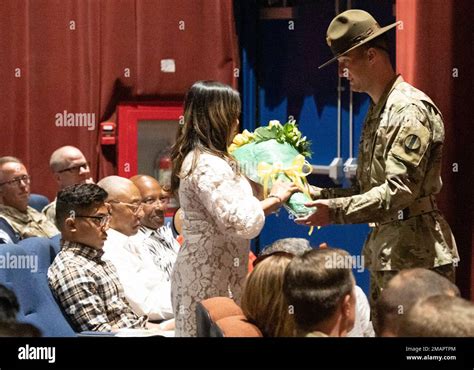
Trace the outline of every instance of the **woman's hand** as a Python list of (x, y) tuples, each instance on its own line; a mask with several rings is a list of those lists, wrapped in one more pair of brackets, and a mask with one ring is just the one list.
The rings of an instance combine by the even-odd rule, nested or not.
[(279, 180), (277, 180), (273, 185), (271, 191), (270, 190), (270, 195), (275, 196), (279, 198), (281, 202), (280, 206), (281, 205), (287, 201), (291, 196), (294, 192), (298, 191), (300, 189), (292, 182), (287, 182)]

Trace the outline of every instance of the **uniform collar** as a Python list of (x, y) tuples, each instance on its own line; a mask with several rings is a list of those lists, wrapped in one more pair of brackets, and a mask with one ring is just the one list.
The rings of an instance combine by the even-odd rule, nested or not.
[(23, 223), (27, 223), (32, 220), (37, 221), (39, 221), (37, 219), (34, 211), (35, 211), (32, 207), (28, 206), (26, 212), (22, 212), (17, 209), (16, 208), (4, 205), (0, 205), (0, 212), (4, 214), (5, 216), (10, 217), (19, 221)]
[(404, 81), (401, 75), (397, 74), (387, 85), (384, 91), (377, 104), (373, 104), (373, 101), (371, 104), (371, 116), (375, 116), (375, 117), (379, 116), (381, 112), (385, 106), (388, 99), (388, 98), (395, 87), (400, 83)]

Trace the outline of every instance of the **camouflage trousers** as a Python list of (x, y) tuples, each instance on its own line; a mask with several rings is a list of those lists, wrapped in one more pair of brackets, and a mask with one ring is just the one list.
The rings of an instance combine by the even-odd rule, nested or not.
[[(372, 321), (374, 321), (375, 311), (375, 305), (382, 291), (387, 285), (390, 280), (396, 275), (397, 275), (399, 271), (394, 271), (390, 270), (384, 271), (374, 271), (370, 270), (370, 295), (369, 299), (371, 311), (371, 315)], [(449, 280), (453, 283), (455, 283), (455, 266), (452, 264), (448, 264), (436, 267), (429, 269), (438, 273), (443, 276)]]

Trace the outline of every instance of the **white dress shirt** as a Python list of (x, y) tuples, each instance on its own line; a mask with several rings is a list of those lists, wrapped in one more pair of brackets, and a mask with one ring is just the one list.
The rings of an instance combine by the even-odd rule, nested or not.
[(356, 307), (354, 328), (348, 332), (347, 337), (374, 337), (375, 335), (372, 323), (370, 320), (370, 308), (367, 297), (363, 291), (360, 287), (356, 285), (355, 287), (356, 299)]
[(115, 267), (124, 290), (125, 296), (134, 311), (139, 315), (147, 315), (150, 320), (164, 320), (173, 318), (173, 312), (171, 304), (170, 287), (170, 282), (165, 280), (160, 272), (150, 261), (150, 256), (144, 253), (140, 245), (135, 244), (133, 239), (113, 229), (107, 230), (107, 239), (104, 245), (104, 254), (103, 259), (111, 262)]

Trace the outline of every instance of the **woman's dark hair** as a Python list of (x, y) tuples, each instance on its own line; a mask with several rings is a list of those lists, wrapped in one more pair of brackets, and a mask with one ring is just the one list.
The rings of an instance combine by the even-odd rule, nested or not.
[(16, 322), (16, 317), (19, 311), (19, 304), (16, 296), (14, 292), (5, 286), (0, 283), (0, 322)]
[(230, 144), (237, 120), (241, 111), (241, 105), (239, 93), (227, 85), (213, 81), (198, 81), (191, 87), (186, 96), (184, 106), (184, 123), (178, 132), (176, 143), (172, 147), (171, 156), (173, 163), (172, 169), (171, 190), (175, 194), (180, 185), (180, 173), (183, 161), (187, 154), (196, 149), (197, 151), (189, 172), (183, 176), (189, 176), (195, 168), (197, 161), (200, 152), (207, 152), (226, 160), (233, 161), (226, 149)]

